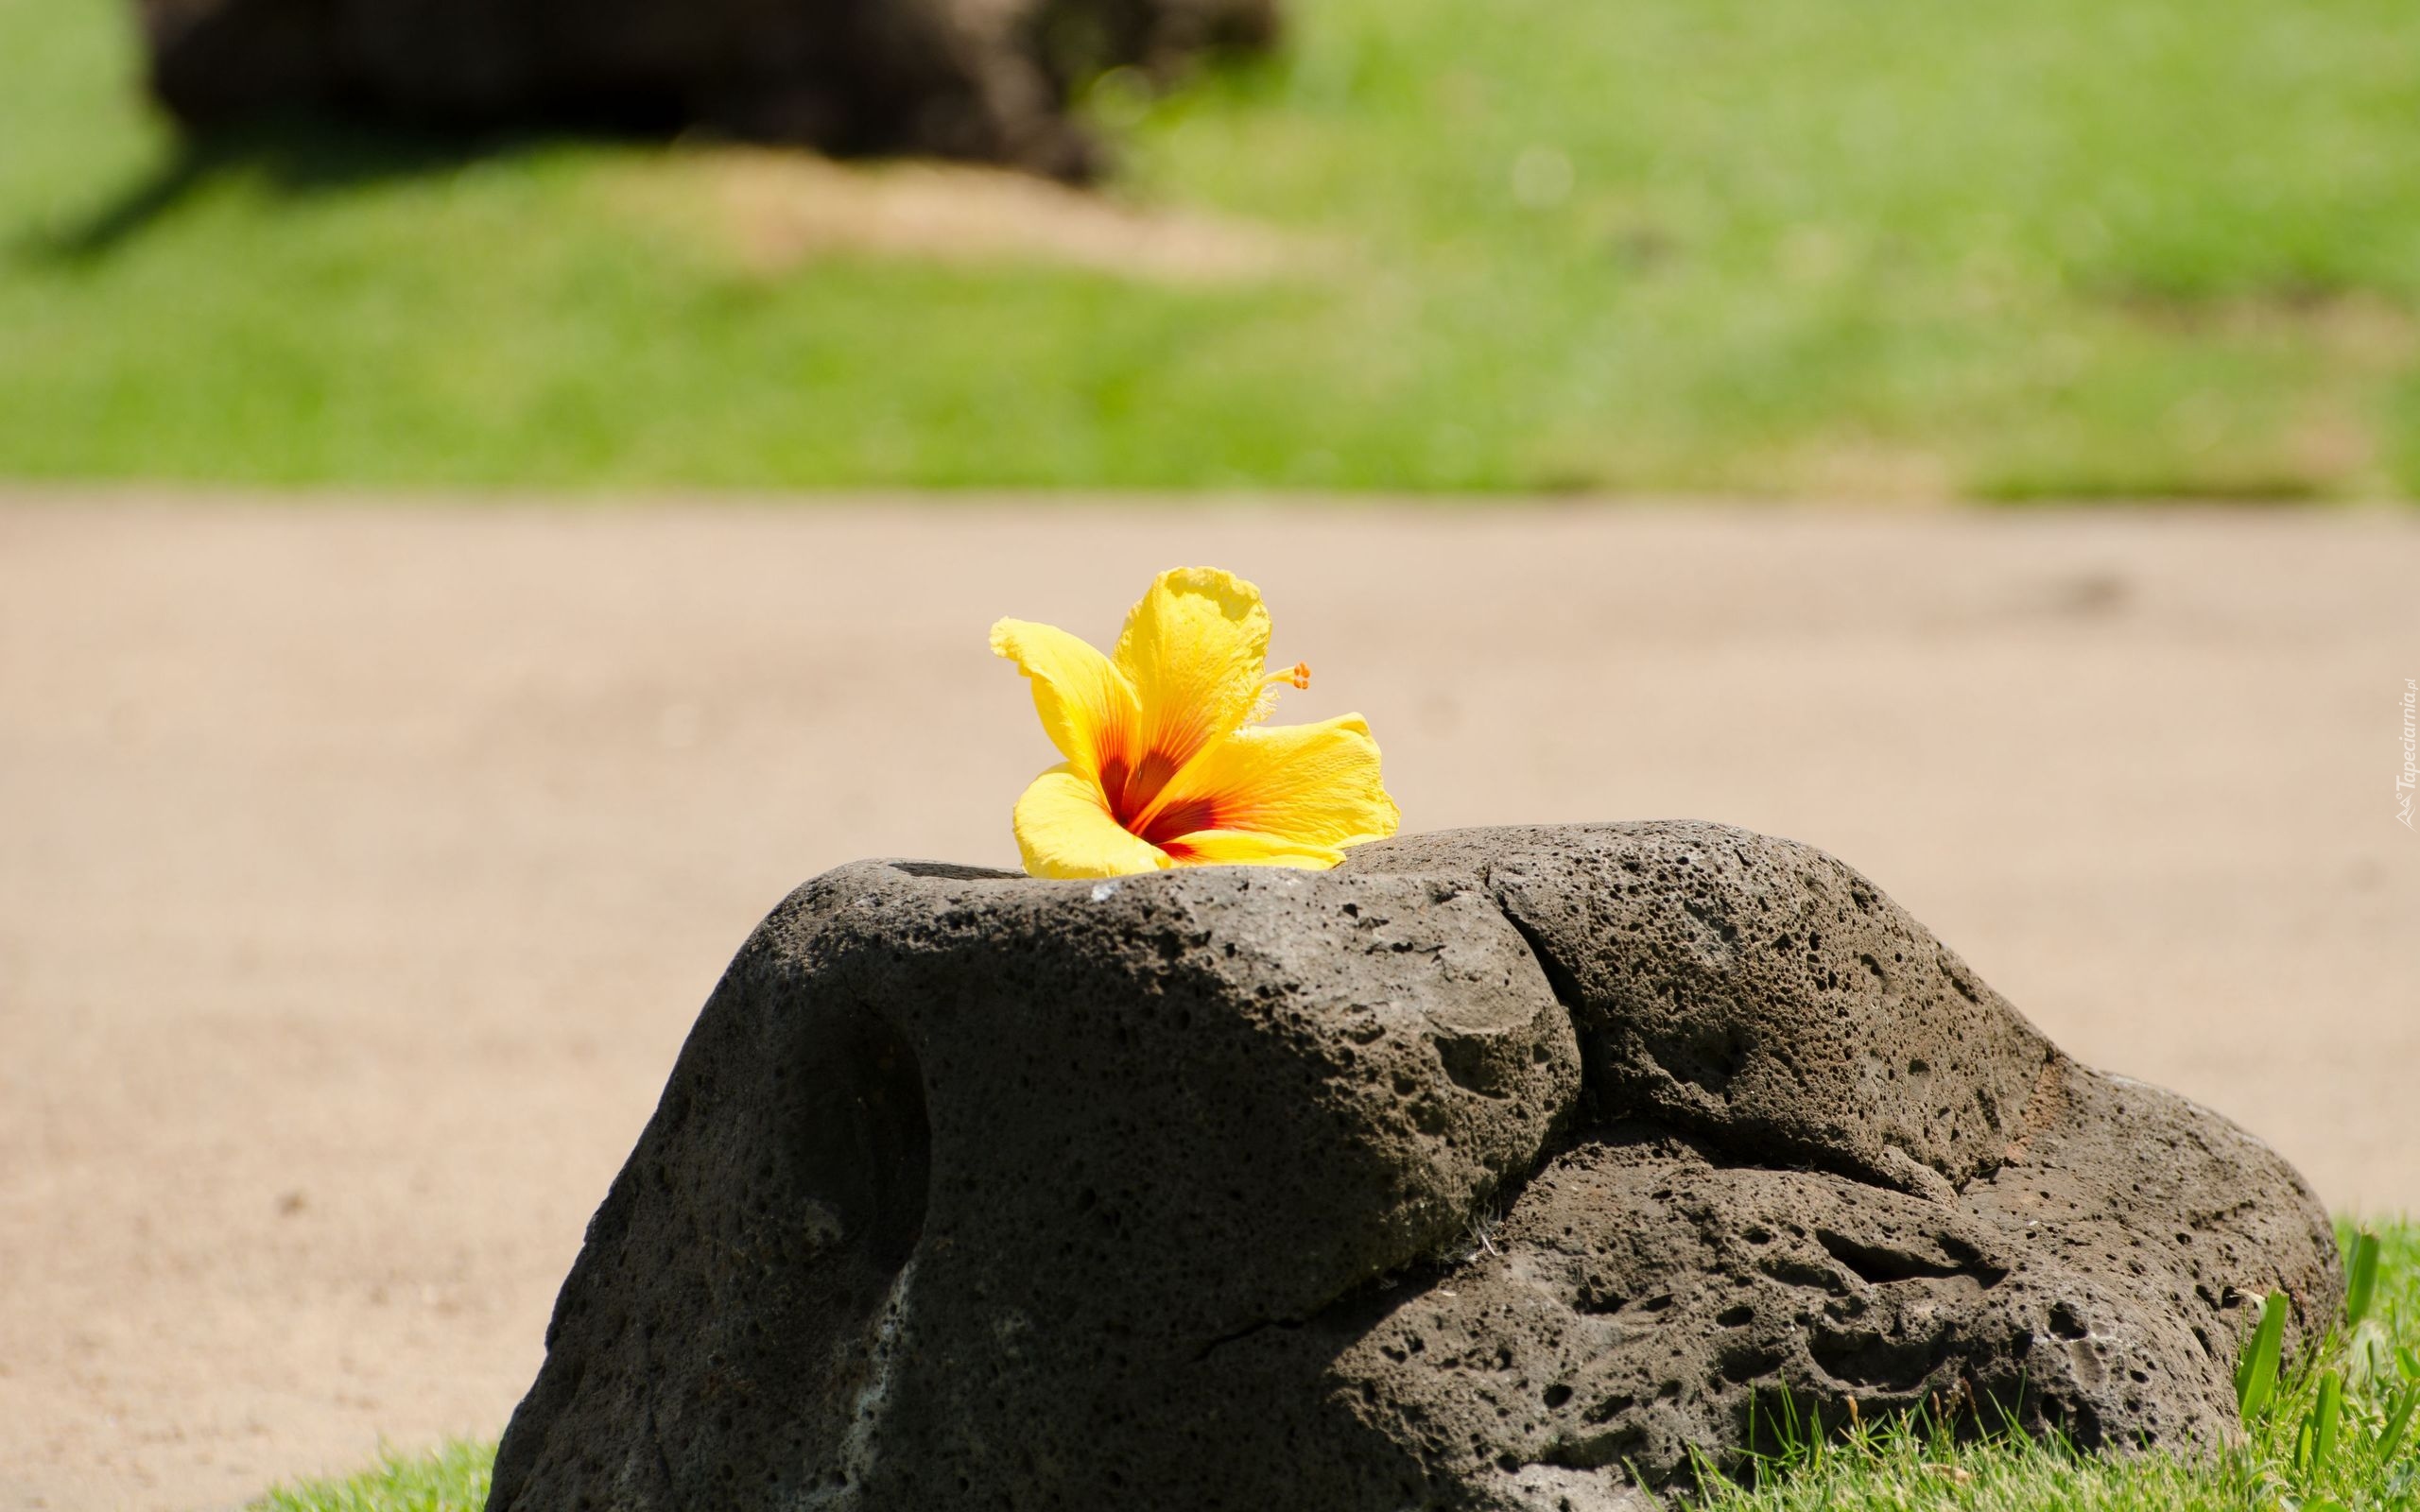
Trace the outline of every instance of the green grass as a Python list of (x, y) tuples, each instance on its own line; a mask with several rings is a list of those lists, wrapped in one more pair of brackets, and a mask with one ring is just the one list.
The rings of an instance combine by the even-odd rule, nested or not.
[(639, 146), (548, 141), (477, 152), (358, 134), (260, 132), (191, 161), (140, 105), (125, 0), (0, 0), (0, 475), (403, 485), (648, 486), (1283, 486), (1421, 490), (1610, 489), (2043, 496), (2323, 497), (2420, 493), (2420, 11), (2406, 0), (1992, 0), (1954, 7), (1902, 0), (1505, 0), (1480, 16), (1456, 0), (1296, 0), (1287, 53), (1147, 100), (1112, 81), (1094, 108), (1129, 149), (1119, 197), (1258, 223), (1323, 249), (1272, 283), (1184, 288), (1033, 264), (965, 266), (847, 255), (765, 272), (738, 254), (683, 163)]
[[(2357, 1512), (2420, 1508), (2420, 1224), (2380, 1225), (2375, 1288), (2356, 1327), (2335, 1329), (2318, 1349), (2290, 1363), (2247, 1349), (2248, 1378), (2238, 1388), (2252, 1403), (2246, 1442), (2213, 1461), (2187, 1461), (2162, 1454), (2090, 1457), (2055, 1443), (2004, 1432), (1974, 1442), (1908, 1420), (1862, 1424), (1831, 1440), (1798, 1435), (1787, 1450), (1742, 1467), (1744, 1485), (1709, 1475), (1708, 1512), (1907, 1512), (1917, 1507), (1971, 1512)], [(380, 1469), (345, 1482), (311, 1484), (271, 1493), (255, 1512), (478, 1512), (485, 1503), (493, 1448), (455, 1445), (427, 1459), (390, 1458)], [(2348, 1223), (2339, 1228), (2348, 1256), (2356, 1255), (2356, 1229)]]
[[(2161, 1454), (2091, 1457), (2062, 1444), (2006, 1432), (1964, 1443), (1937, 1424), (1908, 1420), (1862, 1425), (1828, 1443), (1798, 1433), (1786, 1450), (1746, 1467), (1745, 1486), (1716, 1479), (1711, 1512), (1900, 1512), (1918, 1506), (1993, 1512), (2051, 1508), (2096, 1512), (2158, 1512), (2240, 1508), (2247, 1512), (2341, 1512), (2420, 1508), (2420, 1225), (2386, 1225), (2376, 1230), (2375, 1286), (2360, 1314), (2294, 1362), (2279, 1361), (2273, 1329), (2255, 1330), (2238, 1383), (2248, 1430), (2246, 1440), (2212, 1461), (2195, 1462)], [(2339, 1233), (2348, 1257), (2356, 1257), (2357, 1231), (2342, 1224)], [(2275, 1297), (2271, 1310), (2281, 1321), (2284, 1299)]]
[(343, 1481), (314, 1482), (273, 1491), (253, 1505), (253, 1512), (483, 1512), (489, 1489), (494, 1446), (456, 1443), (429, 1455), (389, 1454), (379, 1468)]

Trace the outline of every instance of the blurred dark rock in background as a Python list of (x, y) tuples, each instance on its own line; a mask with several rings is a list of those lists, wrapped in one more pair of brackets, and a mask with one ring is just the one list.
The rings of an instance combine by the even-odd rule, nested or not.
[(1099, 166), (1099, 148), (1066, 113), (1072, 92), (1087, 78), (1119, 66), (1165, 76), (1203, 52), (1265, 48), (1276, 35), (1275, 0), (139, 0), (155, 95), (186, 127), (199, 131), (265, 114), (307, 112), (443, 128), (561, 127), (668, 134), (697, 128), (745, 139), (799, 144), (836, 155), (916, 154), (1004, 163), (1061, 178), (1082, 179)]

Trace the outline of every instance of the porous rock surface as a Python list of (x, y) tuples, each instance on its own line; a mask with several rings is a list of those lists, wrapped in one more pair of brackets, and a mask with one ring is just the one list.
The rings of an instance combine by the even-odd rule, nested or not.
[(312, 109), (446, 127), (597, 126), (670, 133), (697, 127), (736, 137), (803, 144), (835, 154), (910, 153), (994, 162), (1074, 179), (1091, 171), (1098, 149), (1068, 114), (1070, 92), (1086, 77), (1124, 65), (1165, 74), (1203, 50), (1265, 46), (1278, 26), (1273, 0), (139, 0), (154, 94), (185, 125), (205, 129), (261, 114)]
[(1449, 833), (1363, 847), (1332, 873), (1210, 868), (1101, 883), (1053, 883), (932, 864), (860, 862), (802, 886), (751, 937), (700, 1017), (651, 1122), (592, 1224), (547, 1334), (548, 1358), (498, 1452), (491, 1511), (1150, 1507), (1153, 1512), (1616, 1508), (1767, 1437), (1783, 1400), (1829, 1423), (1930, 1404), (1967, 1422), (2055, 1426), (2088, 1446), (2211, 1446), (2235, 1433), (2231, 1372), (2246, 1298), (2282, 1287), (2308, 1323), (2336, 1307), (2342, 1283), (2326, 1216), (2299, 1176), (2255, 1138), (2173, 1094), (2072, 1063), (1870, 881), (1812, 848), (1719, 825), (1653, 823)]

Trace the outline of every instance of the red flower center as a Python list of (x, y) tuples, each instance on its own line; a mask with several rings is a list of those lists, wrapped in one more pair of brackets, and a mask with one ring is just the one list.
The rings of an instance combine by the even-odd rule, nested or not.
[(1112, 756), (1101, 764), (1100, 782), (1112, 816), (1125, 830), (1165, 850), (1183, 835), (1219, 827), (1217, 800), (1209, 797), (1191, 799), (1150, 814), (1152, 805), (1177, 771), (1177, 763), (1163, 751), (1148, 751), (1140, 763), (1130, 766), (1124, 756)]

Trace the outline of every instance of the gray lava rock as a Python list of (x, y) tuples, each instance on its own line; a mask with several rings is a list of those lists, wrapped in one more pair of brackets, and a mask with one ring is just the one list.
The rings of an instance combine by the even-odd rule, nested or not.
[(205, 129), (265, 113), (307, 109), (445, 127), (569, 126), (674, 132), (698, 126), (738, 137), (804, 144), (836, 154), (914, 153), (1001, 163), (1070, 178), (1093, 168), (1097, 149), (1067, 113), (1074, 85), (1118, 65), (1167, 73), (1204, 50), (1266, 46), (1277, 30), (1273, 0), (139, 0), (155, 95), (185, 125)]
[(491, 1509), (1048, 1508), (1337, 1512), (1615, 1507), (1755, 1442), (1783, 1404), (1830, 1422), (1932, 1404), (1970, 1421), (2059, 1427), (2085, 1445), (2207, 1446), (2235, 1433), (2231, 1375), (2244, 1298), (2281, 1286), (2314, 1325), (2338, 1305), (2342, 1282), (2326, 1215), (2294, 1172), (2258, 1142), (2182, 1098), (2071, 1063), (1870, 882), (1813, 849), (1716, 825), (1644, 824), (1467, 832), (1366, 846), (1329, 874), (1211, 868), (1092, 885), (908, 863), (858, 863), (803, 886), (755, 932), (700, 1017), (651, 1123), (595, 1219), (547, 1333), (548, 1359), (499, 1451)]

